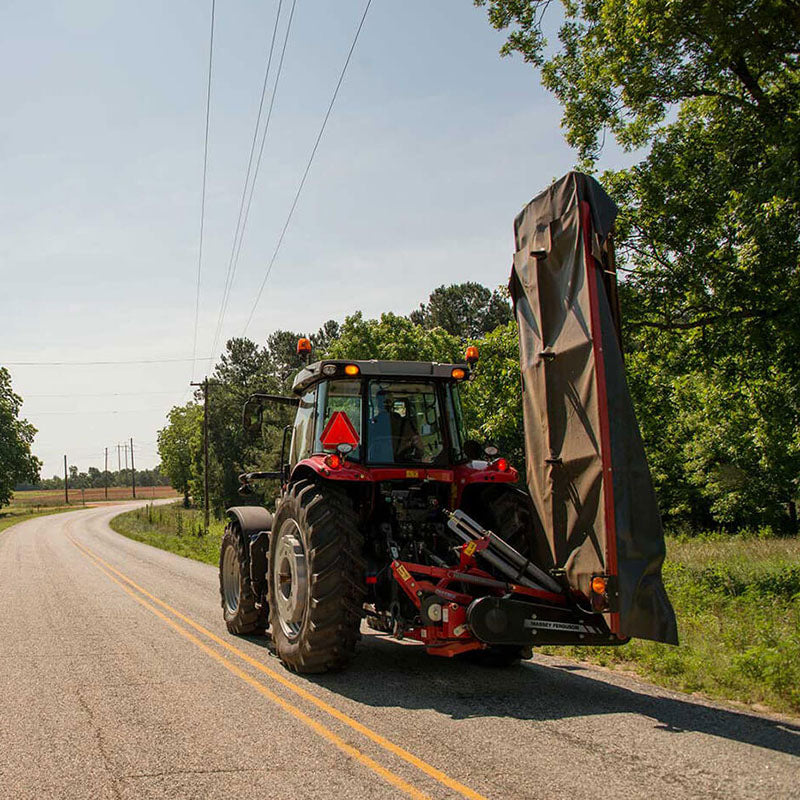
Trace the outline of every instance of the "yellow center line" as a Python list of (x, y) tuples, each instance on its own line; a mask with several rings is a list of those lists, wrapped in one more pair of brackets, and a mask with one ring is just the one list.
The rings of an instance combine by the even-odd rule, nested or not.
[(359, 750), (345, 741), (335, 733), (275, 693), (196, 637), (137, 594), (102, 566), (103, 561), (75, 542), (71, 540), (84, 555), (94, 562), (95, 566), (136, 601), (238, 677), (348, 755), (354, 758), (379, 775), (390, 784), (404, 792), (416, 800), (431, 800), (430, 796), (424, 793)]
[[(433, 779), (469, 800), (487, 800), (487, 798), (399, 746), (288, 679), (283, 675), (250, 656), (243, 651), (221, 638), (153, 595), (91, 551), (84, 545), (70, 539), (75, 546), (96, 562), (104, 567), (137, 591), (221, 647), (232, 653), (252, 667), (268, 676), (295, 694), (369, 739), (387, 751), (417, 768)], [(224, 658), (198, 640), (197, 642), (219, 659)], [(192, 636), (179, 626), (174, 626), (185, 635)], [(173, 621), (165, 618), (170, 624), (174, 625)]]

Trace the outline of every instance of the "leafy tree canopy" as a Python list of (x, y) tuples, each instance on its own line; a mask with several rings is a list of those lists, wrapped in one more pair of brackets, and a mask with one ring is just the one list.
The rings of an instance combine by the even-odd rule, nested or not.
[(6, 368), (0, 367), (0, 508), (10, 502), (15, 485), (24, 482), (34, 482), (38, 480), (41, 463), (30, 451), (36, 431), (35, 427), (19, 417), (23, 399), (13, 392), (10, 374)]
[(473, 282), (468, 282), (447, 286), (443, 285), (432, 291), (427, 303), (423, 304), (409, 315), (410, 321), (429, 329), (440, 327), (452, 335), (465, 339), (477, 338), (510, 321), (512, 316), (509, 303), (505, 296), (498, 291), (491, 291), (483, 285)]
[(800, 4), (795, 0), (726, 0), (714, 3), (683, 0), (562, 0), (563, 18), (555, 48), (546, 43), (542, 27), (549, 0), (476, 0), (496, 28), (510, 31), (503, 53), (517, 52), (541, 71), (542, 82), (562, 102), (565, 134), (588, 169), (596, 161), (608, 132), (626, 149), (650, 147), (639, 165), (602, 176), (602, 182), (620, 207), (616, 236), (623, 283), (623, 314), (629, 375), (654, 474), (665, 508), (674, 514), (732, 524), (775, 514), (778, 503), (787, 503), (793, 513), (800, 468), (796, 431), (800, 425), (800, 303), (796, 302), (800, 288)]
[(168, 415), (168, 425), (158, 432), (158, 447), (162, 468), (168, 477), (173, 488), (184, 494), (184, 503), (188, 504), (190, 486), (193, 475), (193, 466), (199, 455), (202, 444), (202, 407), (192, 401), (185, 405), (172, 407)]
[(408, 318), (389, 313), (383, 314), (380, 319), (365, 319), (359, 312), (347, 318), (341, 328), (339, 337), (331, 346), (328, 356), (334, 358), (435, 361), (447, 362), (459, 360), (463, 357), (459, 340), (442, 328), (427, 329), (415, 324)]

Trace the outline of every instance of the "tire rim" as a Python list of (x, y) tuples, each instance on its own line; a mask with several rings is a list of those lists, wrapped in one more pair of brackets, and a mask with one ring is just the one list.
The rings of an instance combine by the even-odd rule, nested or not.
[(222, 568), (223, 590), (226, 609), (230, 614), (234, 614), (238, 611), (240, 596), (240, 574), (238, 557), (234, 547), (230, 544), (225, 550)]
[(272, 568), (275, 608), (280, 626), (287, 638), (294, 639), (299, 635), (305, 616), (308, 592), (308, 573), (306, 556), (302, 542), (302, 537), (296, 522), (290, 519), (283, 524), (278, 535)]

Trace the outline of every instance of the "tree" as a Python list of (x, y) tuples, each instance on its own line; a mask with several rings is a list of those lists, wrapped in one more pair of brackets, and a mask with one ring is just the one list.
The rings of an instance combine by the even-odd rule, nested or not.
[(30, 451), (36, 431), (35, 427), (19, 416), (22, 405), (22, 398), (13, 392), (10, 374), (7, 369), (0, 367), (0, 508), (10, 502), (14, 487), (18, 482), (38, 482), (41, 463)]
[(463, 340), (477, 338), (510, 321), (512, 317), (510, 306), (506, 297), (497, 290), (493, 291), (475, 282), (467, 282), (448, 286), (443, 285), (432, 291), (427, 303), (423, 304), (409, 315), (410, 321), (429, 329), (439, 327)]
[[(624, 332), (636, 404), (662, 502), (676, 514), (730, 525), (773, 518), (782, 504), (793, 512), (800, 466), (796, 434), (800, 420), (800, 367), (796, 356), (800, 342), (800, 176), (797, 171), (800, 148), (800, 5), (794, 0), (727, 0), (722, 3), (698, 3), (685, 0), (584, 0), (563, 3), (565, 19), (559, 33), (560, 46), (549, 52), (541, 28), (547, 0), (476, 0), (488, 7), (491, 24), (511, 31), (502, 52), (517, 52), (541, 70), (543, 84), (561, 100), (566, 138), (590, 169), (608, 132), (626, 149), (650, 146), (647, 155), (633, 168), (603, 175), (603, 182), (620, 207), (617, 240), (623, 287)], [(655, 408), (652, 397), (665, 400)]]
[(383, 314), (380, 319), (365, 320), (360, 312), (347, 317), (341, 328), (339, 337), (333, 344), (327, 355), (332, 358), (437, 361), (445, 362), (460, 360), (463, 356), (458, 339), (441, 328), (427, 329), (413, 323), (410, 319), (390, 313)]
[(500, 450), (524, 476), (525, 470), (524, 431), (522, 409), (518, 335), (516, 322), (511, 321), (472, 343), (478, 347), (480, 357), (471, 382), (463, 386), (462, 400), (468, 436), (482, 444), (491, 443), (496, 445)]
[(202, 448), (202, 408), (194, 402), (190, 402), (185, 405), (173, 407), (168, 414), (168, 425), (157, 433), (158, 449), (163, 468), (173, 487), (184, 495), (184, 506), (188, 508), (190, 490), (193, 477), (197, 474), (196, 465), (200, 460), (199, 456)]

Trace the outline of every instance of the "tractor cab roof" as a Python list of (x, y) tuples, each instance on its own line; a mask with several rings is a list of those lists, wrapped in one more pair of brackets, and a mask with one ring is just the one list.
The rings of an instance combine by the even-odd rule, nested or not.
[[(470, 369), (467, 363), (447, 363), (408, 361), (327, 359), (310, 364), (302, 369), (296, 376), (292, 388), (293, 393), (300, 395), (309, 389), (314, 383), (331, 378), (386, 378), (415, 379), (464, 380), (470, 377)], [(457, 369), (462, 372), (454, 374)]]

